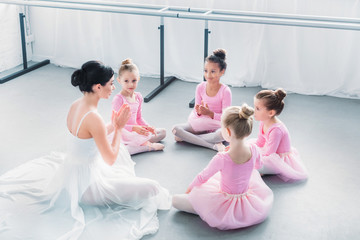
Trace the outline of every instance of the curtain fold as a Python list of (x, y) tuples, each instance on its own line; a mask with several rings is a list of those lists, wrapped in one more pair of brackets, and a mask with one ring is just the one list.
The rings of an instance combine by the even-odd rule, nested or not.
[[(274, 88), (281, 87), (288, 91), (302, 94), (327, 95), (351, 98), (360, 98), (360, 68), (357, 67), (360, 54), (360, 32), (355, 31), (282, 26), (222, 22), (209, 22), (209, 55), (215, 48), (223, 48), (227, 50), (228, 68), (222, 82), (235, 86), (261, 86), (265, 88)], [(54, 63), (62, 66), (79, 67), (84, 62), (91, 59), (98, 59), (113, 67), (116, 71), (124, 58), (132, 58), (139, 67), (141, 74), (145, 76), (159, 76), (160, 60), (160, 38), (159, 33), (160, 17), (154, 17), (124, 14), (104, 13), (69, 10), (38, 8), (31, 7), (31, 24), (35, 37), (34, 58), (40, 60), (48, 58)], [(221, 1), (161, 0), (143, 1), (138, 0), (137, 3), (212, 9), (222, 9), (324, 16), (360, 18), (360, 7), (359, 0), (319, 0), (315, 1), (305, 0), (245, 0), (241, 1), (235, 0)], [(175, 76), (186, 81), (201, 82), (203, 78), (204, 34), (204, 21), (196, 20), (165, 18), (165, 76)], [(127, 0), (122, 2), (135, 2)]]

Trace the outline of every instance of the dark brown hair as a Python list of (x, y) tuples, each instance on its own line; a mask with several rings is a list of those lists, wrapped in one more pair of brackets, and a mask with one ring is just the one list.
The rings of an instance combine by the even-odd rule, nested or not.
[(222, 49), (217, 49), (215, 50), (214, 50), (212, 55), (208, 56), (205, 60), (205, 62), (208, 61), (208, 62), (217, 63), (219, 66), (221, 72), (224, 68), (226, 71), (227, 64), (225, 60), (226, 60), (226, 50)]
[(255, 97), (260, 100), (264, 100), (264, 104), (268, 111), (269, 110), (274, 110), (276, 111), (276, 115), (279, 115), (282, 111), (284, 107), (284, 102), (283, 100), (286, 96), (286, 92), (281, 88), (280, 88), (275, 91), (271, 90), (263, 90), (257, 93)]
[(80, 69), (75, 70), (71, 76), (71, 82), (74, 87), (79, 86), (80, 91), (83, 92), (93, 92), (92, 87), (92, 86), (96, 84), (100, 84), (103, 86), (105, 86), (107, 82), (111, 79), (114, 74), (114, 72), (112, 68), (104, 65), (104, 64), (99, 61), (89, 61), (85, 63), (84, 63)]

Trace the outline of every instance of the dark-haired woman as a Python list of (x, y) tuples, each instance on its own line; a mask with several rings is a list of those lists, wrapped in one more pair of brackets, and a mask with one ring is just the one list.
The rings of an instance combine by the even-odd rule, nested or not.
[(276, 174), (285, 181), (305, 180), (308, 177), (307, 171), (301, 160), (300, 156), (296, 149), (291, 146), (290, 137), (288, 130), (283, 122), (280, 121), (277, 116), (281, 113), (284, 107), (284, 99), (286, 96), (286, 92), (280, 88), (275, 91), (269, 90), (263, 90), (257, 93), (254, 99), (255, 114), (254, 115), (255, 119), (260, 122), (260, 129), (256, 143), (261, 148), (263, 168), (258, 170), (263, 174)]
[[(171, 203), (168, 191), (160, 186), (156, 181), (135, 176), (134, 163), (125, 147), (120, 143), (121, 137), (121, 131), (130, 116), (130, 108), (125, 105), (117, 112), (113, 112), (112, 123), (106, 126), (102, 118), (97, 111), (97, 106), (100, 99), (108, 99), (115, 88), (113, 84), (114, 78), (114, 73), (112, 69), (97, 61), (89, 61), (71, 75), (71, 85), (78, 86), (83, 95), (71, 105), (67, 118), (68, 138), (68, 150), (66, 154), (54, 154), (28, 162), (6, 173), (0, 177), (1, 186), (0, 191), (0, 224), (0, 237), (2, 233), (1, 227), (6, 226), (5, 236), (16, 236), (21, 239), (78, 239), (80, 236), (85, 239), (100, 239), (105, 232), (105, 238), (112, 237), (119, 239), (138, 239), (147, 234), (156, 232), (159, 226), (156, 215), (158, 209), (170, 209)], [(74, 223), (73, 227), (62, 232), (53, 230), (54, 234), (50, 237), (44, 233), (49, 231), (46, 226), (59, 228), (67, 223), (64, 219)], [(67, 210), (67, 214), (61, 216), (62, 221), (60, 226), (59, 221), (51, 212)], [(92, 227), (98, 227), (94, 222), (101, 219), (101, 230), (93, 231)], [(108, 141), (107, 137), (110, 132), (114, 132), (112, 140)], [(47, 225), (46, 225), (43, 219), (47, 219)], [(84, 232), (85, 227), (90, 230)]]
[(188, 118), (188, 122), (184, 124), (175, 125), (172, 131), (175, 136), (175, 141), (183, 141), (208, 148), (218, 151), (224, 151), (224, 146), (222, 143), (224, 140), (221, 134), (221, 117), (223, 110), (231, 105), (232, 96), (230, 88), (220, 82), (220, 78), (224, 75), (227, 65), (225, 60), (226, 58), (226, 51), (222, 49), (213, 50), (213, 54), (206, 58), (204, 69), (204, 78), (207, 80), (197, 85), (195, 96), (195, 107)]

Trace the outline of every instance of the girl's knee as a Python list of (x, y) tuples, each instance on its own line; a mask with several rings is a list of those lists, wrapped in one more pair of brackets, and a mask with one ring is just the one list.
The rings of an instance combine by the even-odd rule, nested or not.
[(193, 132), (193, 130), (190, 124), (188, 123), (184, 124), (182, 124), (174, 125), (172, 129), (172, 133), (175, 135), (181, 132)]
[(166, 135), (166, 129), (160, 129), (160, 135), (164, 137), (165, 139)]
[(161, 139), (159, 141), (165, 138), (166, 136), (166, 129), (160, 128), (161, 129), (157, 129), (157, 132), (156, 130), (158, 137)]

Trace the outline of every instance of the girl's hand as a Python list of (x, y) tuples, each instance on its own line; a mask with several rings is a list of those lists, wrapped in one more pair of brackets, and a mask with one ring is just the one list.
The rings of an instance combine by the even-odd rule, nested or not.
[(201, 105), (199, 105), (199, 109), (198, 114), (202, 115), (206, 115), (212, 118), (214, 117), (214, 113), (209, 109), (208, 104), (204, 104), (203, 100), (201, 103)]
[(156, 135), (156, 132), (154, 127), (148, 126), (142, 126), (151, 133), (155, 135)]
[(111, 118), (112, 123), (115, 129), (116, 130), (120, 130), (125, 126), (129, 119), (131, 115), (130, 106), (129, 108), (128, 104), (123, 104), (119, 110), (118, 112), (117, 112), (113, 110)]
[(133, 126), (132, 128), (132, 132), (133, 131), (141, 135), (148, 136), (150, 133), (149, 132), (145, 127), (141, 126)]
[(200, 112), (199, 114), (199, 109), (200, 105), (198, 104), (195, 105), (195, 110), (198, 116), (201, 116)]
[(190, 190), (192, 189), (188, 188), (185, 193), (188, 194), (192, 191)]

